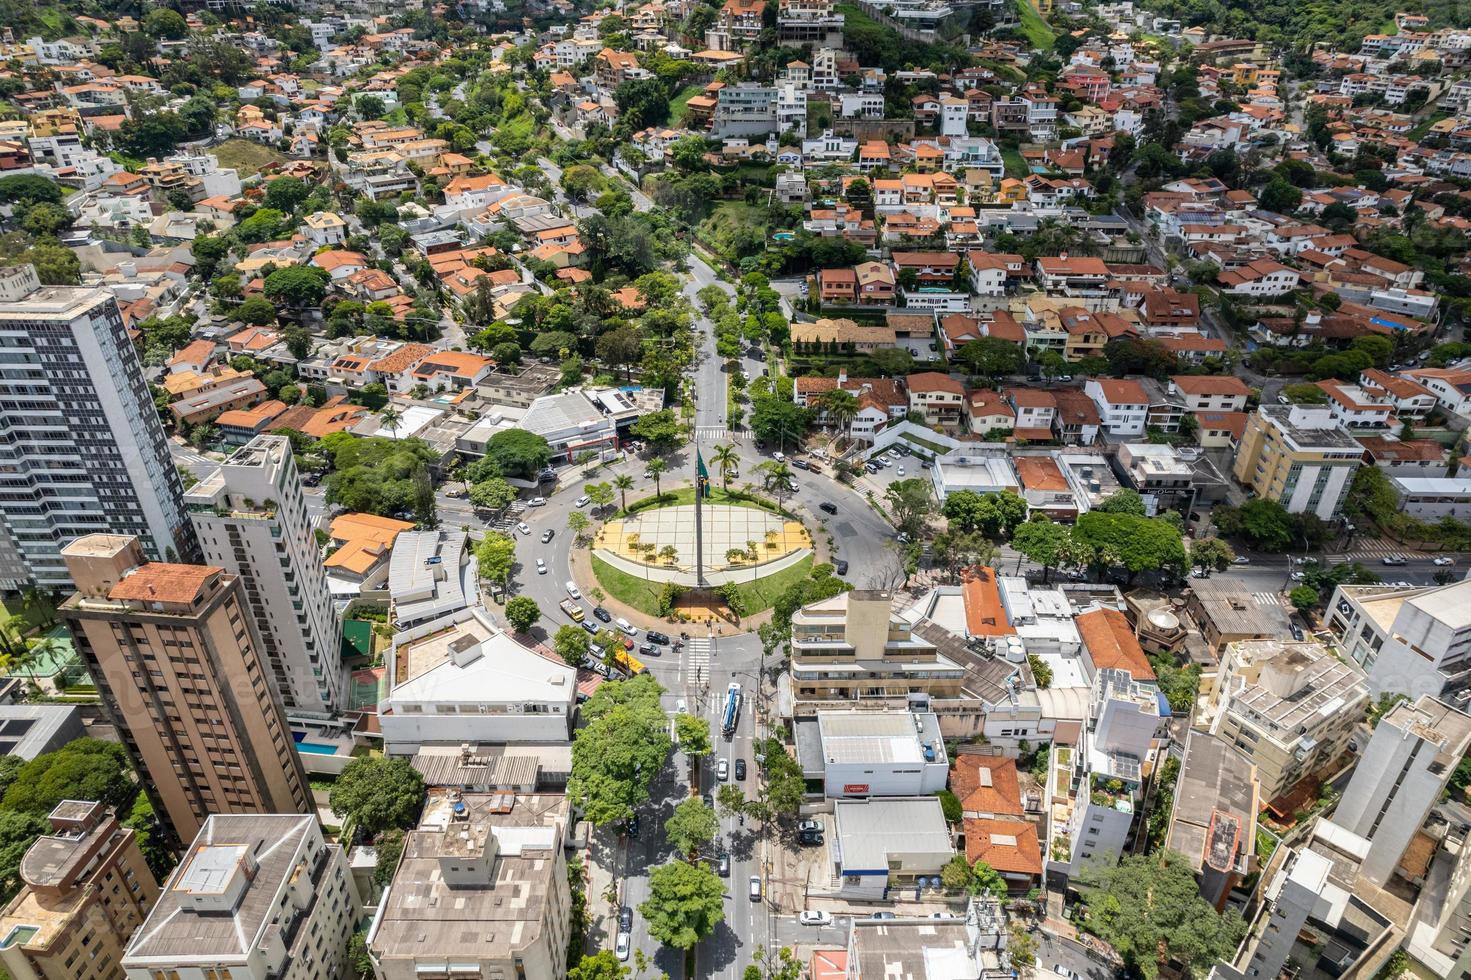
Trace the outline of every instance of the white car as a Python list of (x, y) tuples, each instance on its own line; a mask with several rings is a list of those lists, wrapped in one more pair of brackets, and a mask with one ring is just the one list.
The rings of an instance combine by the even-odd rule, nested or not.
[(1305, 573), (1300, 571), (1292, 572), (1290, 577), (1292, 581), (1303, 581), (1305, 578)]
[(528, 502), (528, 507), (541, 507), (547, 504), (546, 497), (538, 496), (530, 499)]
[(581, 593), (573, 581), (569, 580), (564, 585), (565, 590), (571, 599), (576, 600), (581, 600)]
[(1455, 564), (1455, 559), (1447, 556), (1442, 556), (1433, 559), (1433, 565), (1441, 567), (1452, 566)]
[(786, 459), (785, 455), (781, 452), (777, 452), (773, 453), (773, 458), (778, 462), (784, 462)]
[(688, 708), (687, 703), (683, 698), (677, 701), (676, 710), (675, 708), (677, 714), (684, 714), (688, 713)]
[(590, 502), (590, 497), (586, 495), (581, 495), (575, 502), (575, 506), (579, 508), (587, 506)]
[(1243, 565), (1249, 565), (1252, 560), (1248, 557), (1243, 555), (1241, 556), (1237, 556), (1233, 559), (1232, 564), (1240, 566)]
[(544, 559), (538, 558), (536, 560), (536, 569), (538, 575), (546, 575), (548, 570)]
[(1061, 964), (1055, 964), (1053, 968), (1053, 973), (1068, 980), (1077, 980), (1078, 975), (1075, 972)]
[(528, 523), (524, 521), (520, 521), (516, 526), (517, 531), (524, 535), (531, 535), (531, 529)]
[(631, 937), (629, 933), (625, 931), (620, 931), (617, 935), (615, 945), (615, 955), (620, 962), (628, 960), (631, 952)]
[(905, 469), (903, 465), (899, 465), (896, 469), (896, 475), (902, 478), (905, 474)]
[(831, 925), (833, 918), (831, 913), (825, 911), (807, 910), (799, 913), (799, 921), (802, 925), (821, 926)]
[(1206, 569), (1200, 568), (1196, 568), (1191, 573), (1192, 578), (1201, 579), (1210, 578), (1210, 572)]
[(619, 630), (631, 637), (637, 636), (637, 629), (630, 624), (626, 619), (620, 617), (614, 621)]

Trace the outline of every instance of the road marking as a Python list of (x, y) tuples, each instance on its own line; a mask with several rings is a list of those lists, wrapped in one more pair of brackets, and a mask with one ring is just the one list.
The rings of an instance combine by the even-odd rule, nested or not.
[(689, 666), (688, 683), (695, 688), (702, 684), (708, 685), (711, 661), (710, 650), (712, 642), (708, 637), (695, 637), (687, 641), (686, 649), (687, 655), (684, 662)]
[(1280, 594), (1275, 592), (1253, 592), (1252, 595), (1256, 604), (1263, 606), (1283, 606), (1282, 598)]
[(726, 426), (696, 426), (695, 431), (695, 441), (700, 442), (723, 441), (744, 442), (747, 438), (746, 434), (731, 432)]

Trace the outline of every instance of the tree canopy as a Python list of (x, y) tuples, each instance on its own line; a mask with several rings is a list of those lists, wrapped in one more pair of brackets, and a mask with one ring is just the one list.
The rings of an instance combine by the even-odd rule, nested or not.
[(664, 944), (679, 949), (689, 949), (710, 933), (724, 918), (724, 883), (706, 865), (674, 861), (652, 869), (649, 878), (649, 897), (638, 909), (647, 922), (650, 935)]
[(123, 746), (90, 738), (80, 738), (53, 752), (42, 754), (28, 761), (17, 770), (0, 803), (0, 809), (46, 816), (64, 799), (95, 800), (125, 812), (137, 791)]
[(601, 826), (629, 819), (637, 808), (649, 800), (649, 784), (665, 762), (672, 747), (667, 719), (659, 699), (664, 690), (651, 674), (642, 674), (630, 680), (604, 683), (583, 706), (582, 714), (587, 723), (579, 730), (573, 743), (571, 776), (567, 794), (595, 825)]
[(333, 811), (351, 820), (353, 825), (374, 836), (390, 829), (406, 830), (413, 827), (423, 802), (425, 790), (423, 779), (406, 758), (370, 757), (356, 758), (346, 766), (333, 785), (329, 795), (329, 804)]
[(419, 439), (361, 438), (345, 431), (324, 437), (319, 444), (332, 463), (333, 470), (327, 478), (326, 501), (352, 511), (388, 516), (412, 515), (419, 521), (432, 522), (434, 515), (434, 497), (427, 464), (437, 458), (431, 449)]

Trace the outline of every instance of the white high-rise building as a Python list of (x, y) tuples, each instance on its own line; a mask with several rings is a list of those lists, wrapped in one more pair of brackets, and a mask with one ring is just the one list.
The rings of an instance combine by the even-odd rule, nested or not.
[(329, 713), (343, 704), (344, 680), (339, 651), (341, 630), (288, 441), (284, 436), (264, 435), (255, 438), (184, 495), (185, 505), (194, 524), (206, 562), (238, 576), (248, 598), (275, 686), (289, 715)]
[(60, 552), (65, 544), (87, 534), (106, 533), (135, 536), (152, 559), (190, 562), (198, 555), (194, 534), (181, 505), (182, 485), (116, 300), (102, 289), (41, 285), (32, 265), (0, 268), (0, 523), (0, 590), (69, 589), (70, 578)]
[(1416, 702), (1397, 703), (1380, 720), (1330, 821), (1368, 841), (1369, 846), (1359, 873), (1378, 886), (1386, 885), (1471, 743), (1471, 717), (1427, 695)]

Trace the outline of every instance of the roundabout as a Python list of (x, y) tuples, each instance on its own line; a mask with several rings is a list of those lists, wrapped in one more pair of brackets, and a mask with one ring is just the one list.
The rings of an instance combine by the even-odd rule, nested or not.
[(693, 505), (679, 504), (646, 508), (626, 518), (608, 522), (593, 539), (593, 554), (605, 563), (652, 581), (690, 587), (704, 586), (718, 587), (731, 582), (749, 581), (791, 567), (812, 553), (812, 539), (800, 521), (757, 507), (726, 504), (706, 504), (698, 509)]

